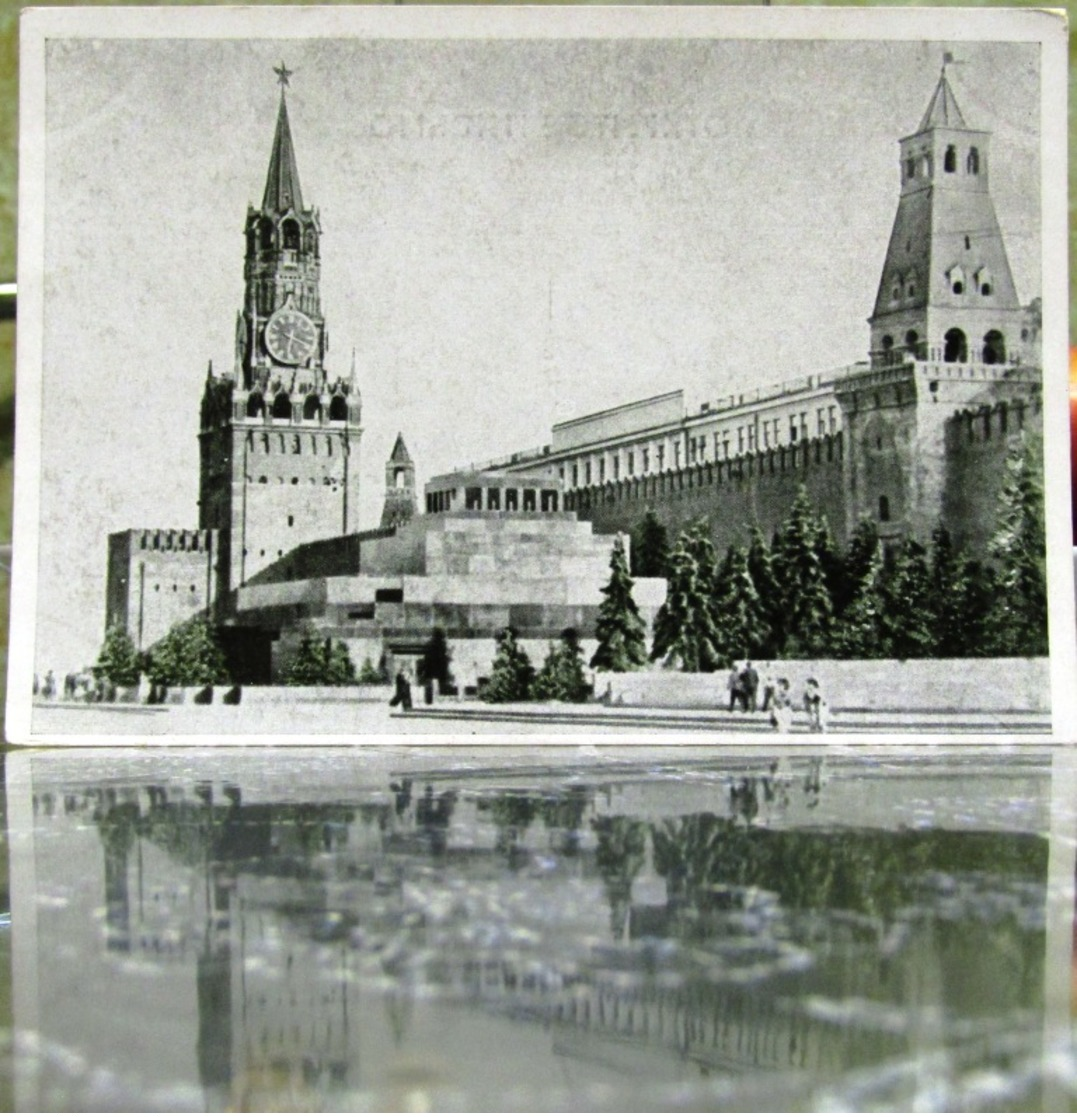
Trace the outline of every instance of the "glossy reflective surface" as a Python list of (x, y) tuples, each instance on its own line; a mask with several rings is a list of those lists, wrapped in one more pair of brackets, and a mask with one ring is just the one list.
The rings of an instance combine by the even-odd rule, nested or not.
[(642, 752), (597, 758), (575, 749), (544, 758), (524, 753), (242, 750), (213, 753), (75, 751), (8, 758), (15, 980), (14, 1100), (20, 1109), (1018, 1108), (1071, 1107), (1077, 1099), (1069, 998), (1072, 944), (1072, 766), (1057, 753), (894, 752), (889, 755)]

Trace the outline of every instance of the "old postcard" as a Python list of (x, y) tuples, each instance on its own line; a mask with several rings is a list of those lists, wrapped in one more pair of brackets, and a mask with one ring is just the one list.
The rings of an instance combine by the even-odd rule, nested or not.
[(354, 8), (29, 10), (23, 18), (16, 517), (7, 731), (14, 743), (349, 742), (1059, 742), (1077, 739), (1077, 655), (1069, 513), (1065, 119), (1067, 31), (1063, 15), (1038, 10)]

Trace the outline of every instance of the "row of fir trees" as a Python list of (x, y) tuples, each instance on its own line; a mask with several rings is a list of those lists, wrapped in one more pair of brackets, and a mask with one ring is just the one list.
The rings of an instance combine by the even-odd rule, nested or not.
[[(630, 573), (622, 540), (617, 538), (596, 626), (597, 649), (589, 666), (614, 673), (637, 670), (650, 660), (691, 672), (714, 672), (742, 659), (821, 658), (848, 659), (1040, 656), (1047, 654), (1047, 602), (1041, 473), (1036, 455), (1023, 445), (1009, 453), (998, 505), (997, 527), (984, 561), (956, 549), (947, 530), (938, 527), (928, 548), (909, 537), (885, 551), (873, 520), (861, 520), (843, 551), (837, 547), (824, 517), (817, 514), (802, 486), (786, 519), (769, 542), (753, 527), (746, 547), (733, 545), (720, 558), (705, 520), (689, 526), (669, 547), (666, 530), (650, 511), (633, 533), (633, 565)], [(548, 697), (577, 702), (589, 693), (577, 632), (567, 629), (537, 673), (511, 627), (500, 634), (492, 672), (481, 696), (494, 703)], [(667, 598), (657, 613), (651, 649), (646, 648), (646, 629), (632, 595), (633, 576), (667, 578)]]
[[(144, 676), (153, 687), (200, 687), (230, 684), (231, 680), (226, 658), (215, 629), (206, 618), (196, 617), (173, 626), (165, 636), (148, 650), (139, 651), (127, 630), (120, 626), (109, 628), (92, 671), (96, 680), (117, 687), (135, 687)], [(285, 685), (346, 685), (365, 682), (381, 683), (387, 681), (383, 668), (374, 668), (368, 659), (357, 674), (344, 642), (319, 637), (310, 630), (304, 630), (296, 653), (281, 679)]]
[(746, 547), (732, 546), (719, 557), (704, 521), (688, 527), (668, 548), (664, 530), (651, 512), (636, 529), (636, 575), (668, 578), (667, 598), (656, 618), (651, 658), (688, 671), (715, 671), (737, 659), (820, 658), (852, 659), (1038, 656), (1048, 653), (1046, 569), (1042, 489), (1036, 455), (1023, 446), (1010, 452), (998, 505), (997, 526), (984, 561), (956, 549), (946, 528), (938, 527), (928, 547), (909, 537), (884, 550), (874, 521), (864, 519), (856, 526), (844, 552), (836, 546), (825, 519), (816, 514), (803, 486), (784, 522), (769, 542), (754, 527)]

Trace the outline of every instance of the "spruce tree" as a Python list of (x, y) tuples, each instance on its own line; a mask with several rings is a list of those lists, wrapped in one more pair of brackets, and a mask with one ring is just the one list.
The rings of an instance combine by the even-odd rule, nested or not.
[(824, 654), (828, 650), (833, 610), (825, 573), (818, 549), (822, 531), (821, 522), (815, 517), (806, 489), (802, 485), (788, 517), (781, 527), (780, 541), (775, 555), (774, 572), (780, 586), (784, 633), (784, 653), (792, 656)]
[(590, 667), (613, 672), (625, 672), (637, 669), (647, 662), (646, 627), (640, 615), (632, 594), (633, 582), (629, 572), (622, 538), (618, 536), (614, 543), (610, 564), (610, 580), (602, 590), (603, 600), (599, 607), (596, 629), (598, 646), (590, 661)]
[(128, 632), (122, 626), (113, 626), (108, 629), (98, 656), (97, 662), (92, 671), (95, 679), (106, 680), (115, 686), (126, 687), (138, 685), (143, 665), (141, 656)]
[(497, 649), (489, 678), (481, 689), (480, 697), (487, 702), (500, 703), (526, 700), (530, 695), (535, 673), (529, 657), (518, 645), (515, 630), (508, 626), (497, 636)]
[(152, 648), (148, 658), (147, 671), (150, 681), (157, 685), (172, 686), (204, 686), (227, 683), (228, 675), (225, 659), (214, 630), (205, 619), (198, 617), (176, 625)]
[(1005, 466), (1005, 480), (998, 502), (998, 526), (989, 547), (996, 574), (996, 594), (988, 628), (992, 653), (1001, 656), (1039, 656), (1048, 654), (1046, 564), (1041, 463), (1032, 446), (1023, 440), (1009, 452)]
[(357, 681), (355, 669), (344, 641), (334, 641), (330, 638), (321, 639), (309, 628), (302, 633), (299, 649), (284, 675), (283, 684), (293, 686), (340, 686), (353, 684)]
[(697, 523), (679, 535), (669, 563), (667, 596), (656, 617), (652, 659), (660, 660), (668, 666), (677, 665), (686, 672), (712, 672), (722, 665), (721, 642), (713, 617), (713, 589), (716, 576), (714, 550), (705, 523)]
[(880, 561), (880, 547), (878, 531), (874, 520), (866, 517), (858, 522), (851, 535), (842, 564), (842, 574), (836, 591), (832, 590), (832, 600), (835, 616), (840, 617), (855, 599), (861, 596), (865, 582), (869, 578), (873, 580), (878, 572)]
[(356, 682), (362, 685), (381, 685), (388, 681), (384, 676), (382, 671), (375, 667), (370, 657), (366, 656), (363, 661), (358, 673)]
[(725, 664), (740, 658), (756, 658), (764, 653), (769, 635), (769, 627), (764, 606), (751, 576), (745, 552), (736, 546), (729, 548), (716, 591), (713, 612), (714, 622), (720, 638), (720, 653)]
[(846, 574), (844, 557), (838, 549), (825, 516), (819, 516), (816, 520), (817, 535), (816, 542), (816, 549), (831, 604), (832, 615), (836, 616), (839, 611), (839, 602), (846, 590)]
[(325, 643), (326, 653), (326, 684), (335, 686), (352, 685), (356, 682), (356, 671), (346, 644), (342, 641), (333, 641), (328, 638)]
[(631, 574), (636, 577), (666, 577), (670, 554), (667, 530), (658, 518), (653, 509), (649, 509), (633, 530), (631, 537)]
[(758, 526), (753, 526), (750, 535), (749, 546), (746, 557), (748, 572), (760, 600), (767, 628), (764, 646), (757, 654), (766, 658), (772, 658), (777, 655), (782, 639), (781, 593), (775, 576), (773, 554)]
[(936, 646), (936, 620), (933, 609), (932, 582), (925, 547), (908, 537), (900, 547), (892, 563), (884, 570), (880, 586), (881, 609), (880, 616), (880, 642), (885, 656), (901, 659), (925, 658), (934, 654)]
[[(831, 639), (831, 654), (844, 659), (861, 659), (878, 658), (884, 654), (881, 642), (881, 617), (883, 605), (880, 593), (880, 579), (882, 571), (882, 558), (874, 525), (864, 520), (858, 527), (847, 555), (845, 577), (851, 580), (854, 574), (858, 580), (840, 616), (835, 622)], [(876, 543), (873, 550), (868, 547), (873, 536)]]
[(991, 589), (988, 572), (981, 563), (973, 561), (955, 550), (949, 532), (941, 526), (932, 534), (931, 581), (932, 609), (935, 622), (935, 655), (942, 658), (960, 658), (984, 654), (985, 622), (991, 606)]
[(531, 688), (531, 698), (571, 702), (584, 702), (590, 697), (592, 689), (584, 674), (581, 649), (577, 632), (573, 627), (562, 631), (560, 644), (550, 646), (548, 655)]

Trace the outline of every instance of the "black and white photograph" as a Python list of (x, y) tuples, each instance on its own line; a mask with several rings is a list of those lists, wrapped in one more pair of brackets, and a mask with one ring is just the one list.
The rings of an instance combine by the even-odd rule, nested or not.
[(30, 11), (23, 21), (16, 498), (7, 734), (15, 743), (511, 741), (1060, 741), (1077, 734), (1077, 658), (1069, 513), (1065, 166), (1066, 28), (1063, 16), (1033, 11), (682, 9), (190, 9)]

